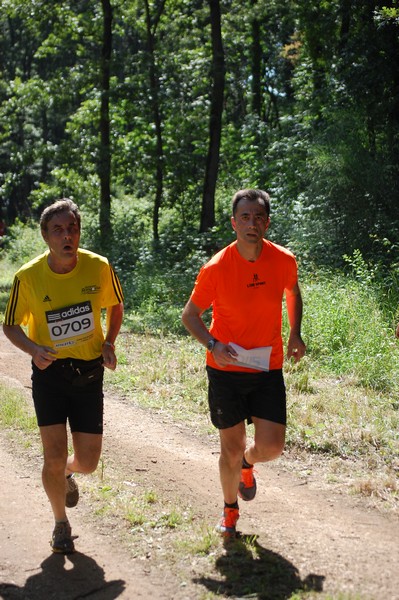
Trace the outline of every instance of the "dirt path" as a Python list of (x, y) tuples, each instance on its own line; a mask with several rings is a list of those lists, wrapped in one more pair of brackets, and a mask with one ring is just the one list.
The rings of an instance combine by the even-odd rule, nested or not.
[[(216, 568), (203, 572), (194, 564), (186, 567), (185, 584), (164, 564), (151, 555), (149, 541), (143, 538), (142, 552), (134, 558), (120, 542), (112, 527), (103, 527), (91, 517), (93, 509), (84, 495), (77, 508), (70, 512), (77, 553), (69, 557), (53, 556), (49, 549), (49, 537), (52, 527), (50, 510), (40, 482), (41, 459), (39, 455), (27, 460), (20, 445), (10, 444), (5, 433), (0, 431), (0, 476), (2, 484), (2, 498), (0, 506), (0, 598), (41, 600), (54, 598), (69, 600), (81, 598), (100, 600), (145, 598), (191, 600), (205, 598), (210, 591), (220, 598), (256, 598), (284, 600), (290, 597), (271, 577), (271, 569), (276, 569), (284, 581), (292, 580), (292, 591), (307, 584), (312, 593), (308, 597), (347, 600), (399, 600), (399, 519), (368, 508), (358, 499), (322, 488), (315, 472), (305, 480), (299, 479), (284, 470), (285, 457), (271, 465), (261, 465), (258, 469), (259, 492), (253, 503), (241, 504), (240, 530), (247, 535), (257, 535), (256, 558), (237, 563), (238, 575), (235, 581), (228, 581), (227, 570), (228, 553), (216, 562)], [(172, 497), (183, 498), (185, 505), (191, 506), (196, 518), (210, 525), (215, 522), (221, 507), (217, 468), (217, 442), (194, 436), (190, 430), (172, 423), (167, 417), (139, 409), (107, 393), (103, 458), (106, 469), (116, 465), (126, 473), (126, 480), (139, 467), (143, 485), (150, 485)], [(30, 386), (30, 358), (14, 348), (0, 332), (0, 379), (11, 385)], [(255, 586), (249, 591), (240, 585), (249, 568), (260, 577), (270, 577), (270, 597), (257, 595)]]

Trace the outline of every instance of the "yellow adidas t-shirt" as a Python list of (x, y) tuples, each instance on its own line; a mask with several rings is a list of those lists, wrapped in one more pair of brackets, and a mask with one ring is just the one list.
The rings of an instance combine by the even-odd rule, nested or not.
[(21, 267), (15, 276), (6, 310), (4, 321), (6, 325), (23, 325), (28, 327), (28, 337), (38, 344), (53, 347), (57, 352), (57, 358), (75, 358), (85, 360), (91, 360), (101, 355), (104, 338), (101, 323), (101, 309), (109, 307), (123, 302), (123, 294), (119, 280), (106, 258), (87, 250), (79, 249), (77, 266), (68, 274), (55, 274), (48, 265), (48, 251)]

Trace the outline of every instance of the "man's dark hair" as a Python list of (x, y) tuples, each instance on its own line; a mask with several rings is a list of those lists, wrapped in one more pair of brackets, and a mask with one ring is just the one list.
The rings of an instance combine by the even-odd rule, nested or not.
[(270, 214), (270, 198), (268, 193), (262, 190), (258, 189), (244, 189), (236, 192), (232, 200), (232, 212), (234, 217), (237, 210), (237, 206), (240, 201), (244, 199), (251, 201), (262, 200), (268, 217)]
[(56, 201), (45, 209), (44, 210), (40, 218), (40, 226), (42, 231), (47, 231), (48, 222), (57, 214), (65, 212), (72, 212), (77, 222), (80, 230), (81, 224), (81, 216), (78, 207), (72, 200), (67, 198), (64, 198)]

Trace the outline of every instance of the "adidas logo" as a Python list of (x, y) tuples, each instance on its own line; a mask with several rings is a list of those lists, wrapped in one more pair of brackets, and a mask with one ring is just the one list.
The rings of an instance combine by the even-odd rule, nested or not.
[(51, 298), (47, 295), (46, 295), (43, 300), (43, 302), (51, 302)]

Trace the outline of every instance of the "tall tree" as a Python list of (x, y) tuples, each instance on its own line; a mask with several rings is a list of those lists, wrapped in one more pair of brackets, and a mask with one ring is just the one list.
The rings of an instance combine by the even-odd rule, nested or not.
[(222, 124), (224, 91), (225, 81), (225, 62), (222, 38), (221, 21), (221, 13), (219, 0), (209, 0), (211, 27), (212, 49), (212, 83), (210, 105), (209, 136), (209, 142), (203, 191), (201, 217), (200, 228), (200, 232), (205, 232), (215, 225), (215, 194), (219, 165)]
[(157, 27), (165, 6), (166, 0), (162, 0), (158, 6), (155, 15), (151, 18), (150, 8), (148, 0), (144, 0), (145, 6), (146, 23), (147, 41), (149, 57), (150, 94), (156, 141), (155, 159), (156, 177), (156, 189), (153, 214), (153, 236), (155, 240), (159, 240), (159, 215), (162, 202), (163, 190), (164, 155), (163, 146), (162, 119), (159, 98), (159, 92), (160, 84), (157, 72), (157, 64), (155, 50), (155, 40)]
[[(251, 58), (252, 66), (251, 71), (252, 79), (251, 83), (252, 95), (252, 111), (259, 117), (261, 117), (262, 101), (262, 91), (261, 87), (262, 75), (262, 51), (260, 37), (261, 39), (261, 29), (259, 20), (254, 10), (251, 20)], [(252, 8), (256, 7), (257, 0), (251, 0)]]
[(103, 35), (100, 67), (101, 73), (101, 86), (100, 127), (99, 172), (100, 186), (100, 232), (102, 248), (106, 249), (112, 235), (111, 226), (111, 161), (110, 138), (110, 122), (109, 105), (110, 83), (110, 69), (112, 50), (112, 29), (113, 11), (110, 0), (102, 0), (103, 20)]

